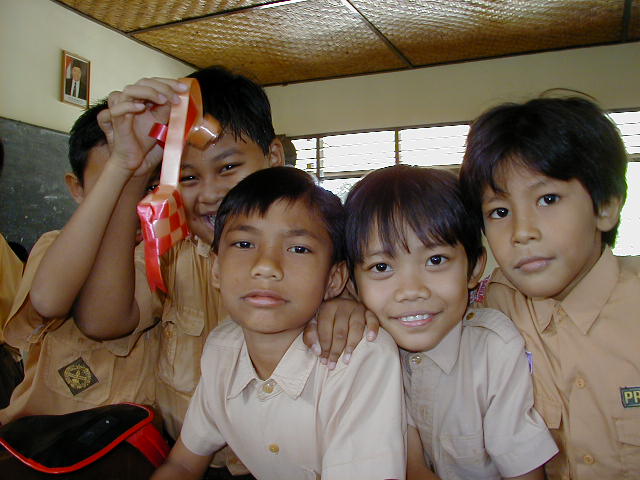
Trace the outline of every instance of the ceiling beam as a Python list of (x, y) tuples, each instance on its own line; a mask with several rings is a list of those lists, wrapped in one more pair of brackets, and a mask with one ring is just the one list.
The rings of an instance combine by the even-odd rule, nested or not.
[(388, 38), (376, 27), (352, 4), (350, 0), (341, 0), (342, 2), (351, 12), (356, 14), (367, 26), (397, 57), (403, 61), (407, 67), (414, 68), (413, 64)]

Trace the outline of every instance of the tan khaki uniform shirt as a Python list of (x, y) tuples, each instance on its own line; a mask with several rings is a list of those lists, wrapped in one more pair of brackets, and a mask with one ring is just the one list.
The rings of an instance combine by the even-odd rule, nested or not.
[(498, 268), (492, 275), (484, 302), (511, 317), (524, 336), (526, 349), (532, 353), (535, 406), (543, 417), (560, 448), (560, 454), (547, 464), (546, 471), (550, 480), (561, 479), (598, 480), (607, 479), (640, 479), (640, 257), (615, 257), (607, 247), (601, 257), (591, 270), (563, 301), (530, 299), (519, 293)]
[[(141, 324), (159, 323), (159, 328), (153, 329), (159, 343), (159, 356), (155, 370), (157, 401), (168, 434), (177, 440), (191, 398), (200, 378), (200, 359), (209, 332), (220, 323), (225, 314), (222, 310), (219, 291), (212, 286), (212, 275), (213, 257), (210, 253), (210, 245), (190, 238), (181, 242), (164, 255), (161, 260), (162, 273), (168, 293), (157, 291), (152, 294), (147, 284), (144, 260), (144, 244), (139, 245), (136, 251), (137, 279), (144, 279), (136, 285), (136, 297), (141, 311)], [(235, 475), (249, 473), (230, 449), (225, 448), (215, 456), (212, 466), (218, 467), (225, 466)]]
[(150, 332), (138, 330), (127, 336), (117, 340), (98, 342), (90, 339), (82, 334), (71, 317), (52, 319), (46, 322), (34, 309), (29, 300), (29, 293), (36, 270), (46, 251), (60, 233), (55, 231), (44, 234), (38, 241), (31, 253), (4, 332), (7, 343), (21, 351), (24, 360), (25, 378), (14, 390), (8, 407), (0, 411), (0, 422), (5, 423), (25, 415), (44, 414), (62, 414), (103, 405), (129, 401), (150, 405), (155, 403), (153, 375), (153, 366), (157, 357), (157, 348)]
[(342, 479), (346, 480), (405, 479), (406, 458), (405, 449), (406, 421), (403, 402), (402, 377), (397, 348), (391, 337), (383, 329), (375, 342), (362, 341), (355, 350), (348, 366), (339, 361), (335, 370), (329, 371), (302, 342), (302, 335), (298, 336), (279, 363), (270, 378), (263, 381), (257, 376), (248, 353), (241, 328), (229, 320), (212, 332), (203, 353), (202, 366), (203, 375), (186, 417), (181, 438), (188, 449), (199, 455), (208, 455), (227, 443), (255, 476), (261, 479), (316, 479), (320, 474), (323, 480)]
[(541, 417), (534, 409), (531, 376), (522, 338), (513, 324), (506, 316), (496, 310), (470, 308), (461, 322), (432, 350), (418, 353), (402, 351), (406, 395), (410, 421), (419, 431), (427, 459), (442, 480), (498, 479), (522, 475), (540, 466), (556, 454), (558, 450)]
[(19, 258), (14, 253), (2, 235), (0, 235), (0, 343), (3, 341), (2, 328), (8, 317), (23, 271), (23, 265)]

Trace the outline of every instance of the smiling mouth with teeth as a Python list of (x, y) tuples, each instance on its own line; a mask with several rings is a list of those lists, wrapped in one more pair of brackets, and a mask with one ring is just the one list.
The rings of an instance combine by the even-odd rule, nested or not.
[(212, 215), (205, 215), (205, 218), (212, 228), (214, 226), (216, 215), (214, 214), (210, 214)]
[(396, 319), (405, 325), (412, 326), (419, 326), (424, 325), (432, 321), (434, 316), (428, 313), (423, 314), (409, 315), (401, 317), (397, 317)]

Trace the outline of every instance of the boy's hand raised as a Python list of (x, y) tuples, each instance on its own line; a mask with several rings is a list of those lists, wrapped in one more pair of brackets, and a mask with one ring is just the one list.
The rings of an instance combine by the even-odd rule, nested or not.
[(377, 335), (379, 327), (378, 318), (358, 302), (352, 299), (339, 297), (323, 302), (315, 319), (309, 322), (304, 332), (303, 339), (305, 344), (321, 357), (321, 363), (326, 364), (330, 370), (335, 368), (338, 359), (343, 352), (343, 362), (348, 363), (353, 351), (361, 340), (366, 327), (367, 333), (366, 337), (368, 341), (374, 341)]
[(137, 176), (148, 174), (154, 170), (162, 156), (162, 149), (156, 145), (156, 140), (148, 135), (154, 123), (167, 123), (169, 116), (171, 105), (179, 103), (179, 98), (177, 94), (186, 91), (188, 87), (177, 80), (153, 78), (144, 78), (134, 84), (126, 87), (121, 91), (112, 92), (108, 99), (109, 109), (101, 112), (98, 118), (100, 126), (105, 133), (115, 162), (121, 167)]

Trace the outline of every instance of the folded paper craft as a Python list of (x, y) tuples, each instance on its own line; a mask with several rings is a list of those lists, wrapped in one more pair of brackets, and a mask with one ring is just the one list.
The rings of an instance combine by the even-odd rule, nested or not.
[(172, 106), (168, 125), (155, 124), (149, 134), (164, 146), (164, 151), (159, 186), (139, 203), (137, 209), (141, 222), (143, 236), (145, 243), (145, 256), (148, 282), (153, 292), (157, 288), (167, 291), (160, 268), (160, 257), (179, 241), (187, 237), (189, 233), (184, 206), (178, 187), (181, 156), (187, 142), (202, 150), (218, 139), (221, 131), (219, 122), (209, 115), (203, 116), (201, 93), (197, 80), (190, 78), (184, 78), (179, 80), (189, 87), (189, 91), (179, 95), (180, 103)]

